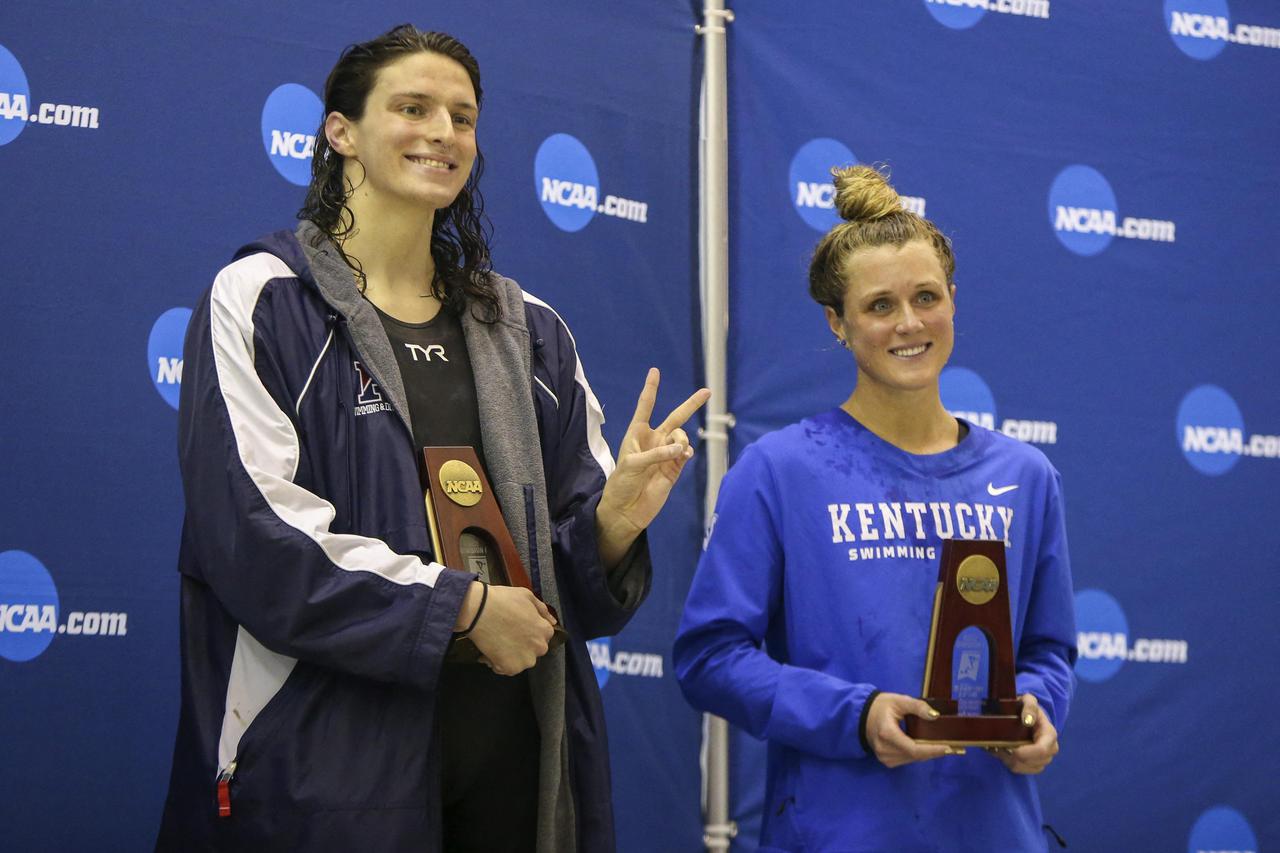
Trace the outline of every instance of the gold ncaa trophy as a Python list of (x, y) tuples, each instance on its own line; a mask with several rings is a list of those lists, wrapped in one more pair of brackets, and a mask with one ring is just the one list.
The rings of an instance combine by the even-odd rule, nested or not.
[[(475, 450), (468, 446), (426, 447), (422, 449), (424, 500), (433, 549), (437, 560), (448, 567), (476, 573), (486, 583), (507, 586), (519, 586), (533, 591), (533, 585), (519, 555)], [(481, 655), (470, 637), (459, 637), (452, 644), (446, 659), (459, 662), (477, 662)], [(551, 610), (557, 621), (549, 646), (554, 649), (567, 639), (567, 634), (560, 624), (558, 614)]]
[[(905, 732), (916, 741), (962, 746), (1016, 747), (1032, 741), (1032, 731), (1021, 721), (1021, 703), (1016, 694), (1010, 606), (1006, 576), (1004, 543), (996, 540), (949, 540), (944, 541), (934, 602), (922, 693), (924, 701), (941, 715), (933, 720), (909, 715), (905, 720)], [(969, 627), (977, 627), (986, 638), (989, 653), (987, 690), (980, 714), (960, 715), (952, 684), (954, 648), (959, 634)]]

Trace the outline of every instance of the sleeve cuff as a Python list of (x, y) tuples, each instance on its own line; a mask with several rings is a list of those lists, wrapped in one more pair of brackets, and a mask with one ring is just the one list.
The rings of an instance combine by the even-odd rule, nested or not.
[(627, 610), (635, 610), (647, 595), (651, 574), (651, 565), (648, 540), (648, 531), (644, 530), (638, 536), (615, 566), (604, 569), (608, 590), (620, 607)]
[(407, 681), (424, 689), (434, 689), (439, 677), (444, 657), (452, 641), (454, 627), (466, 593), (472, 581), (478, 579), (476, 574), (446, 568), (440, 572), (430, 597), (410, 663)]
[[(598, 494), (590, 497), (569, 516), (562, 520), (555, 530), (555, 546), (564, 566), (570, 566), (578, 592), (578, 604), (585, 620), (588, 609), (595, 624), (589, 635), (615, 634), (622, 628), (648, 595), (652, 574), (647, 531), (642, 532), (615, 566), (608, 570), (600, 560), (595, 525), (595, 516), (600, 498)], [(562, 570), (559, 576), (562, 581), (562, 597), (567, 573)]]

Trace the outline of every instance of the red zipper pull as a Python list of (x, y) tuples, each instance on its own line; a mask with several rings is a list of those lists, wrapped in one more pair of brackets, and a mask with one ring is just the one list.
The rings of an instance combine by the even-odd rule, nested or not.
[(231, 807), (229, 785), (235, 771), (236, 763), (232, 762), (227, 768), (219, 773), (216, 784), (218, 805), (218, 817), (223, 818), (231, 816)]

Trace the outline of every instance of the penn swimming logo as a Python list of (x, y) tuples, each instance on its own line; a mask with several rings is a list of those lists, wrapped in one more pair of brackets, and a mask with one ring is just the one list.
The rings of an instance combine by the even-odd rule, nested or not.
[(153, 324), (148, 341), (147, 355), (150, 374), (157, 391), (166, 402), (176, 410), (178, 406), (183, 363), (183, 345), (187, 329), (192, 313), (191, 309), (179, 307), (166, 310)]
[(1172, 221), (1120, 216), (1115, 194), (1106, 178), (1093, 167), (1077, 164), (1066, 167), (1055, 177), (1048, 194), (1048, 213), (1050, 225), (1061, 244), (1075, 254), (1086, 256), (1097, 255), (1108, 247), (1115, 237), (1160, 242), (1176, 242), (1176, 225)]
[(924, 0), (925, 7), (936, 21), (952, 29), (963, 30), (974, 26), (990, 11), (996, 13), (1023, 17), (1048, 18), (1050, 11), (1050, 0)]
[(1193, 826), (1189, 836), (1187, 850), (1191, 853), (1254, 853), (1258, 850), (1256, 836), (1247, 819), (1236, 809), (1226, 806), (1215, 806), (1202, 813)]
[(15, 56), (0, 44), (0, 145), (6, 144), (14, 140), (27, 125), (30, 115), (29, 111), (30, 93), (28, 82), (24, 70)]
[(25, 551), (11, 550), (0, 553), (0, 657), (17, 662), (25, 662), (36, 658), (47, 649), (58, 630), (58, 594), (51, 575), (37, 558)]
[(585, 145), (575, 137), (564, 133), (556, 133), (544, 140), (536, 153), (534, 165), (535, 191), (545, 214), (556, 227), (567, 232), (582, 231), (597, 213), (642, 224), (647, 222), (648, 203), (606, 194), (602, 195), (599, 176), (595, 162)]
[(264, 104), (261, 117), (262, 142), (271, 162), (280, 175), (295, 185), (306, 186), (310, 183), (312, 158), (315, 146), (315, 135), (323, 117), (323, 106), (319, 97), (308, 88), (299, 84), (285, 83), (272, 91)]

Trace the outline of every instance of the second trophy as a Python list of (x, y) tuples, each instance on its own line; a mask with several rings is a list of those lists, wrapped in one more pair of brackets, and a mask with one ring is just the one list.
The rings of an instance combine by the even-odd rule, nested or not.
[[(485, 583), (526, 588), (536, 592), (504, 520), (499, 506), (474, 448), (467, 446), (427, 447), (422, 449), (424, 500), (432, 543), (437, 560), (448, 567), (476, 573)], [(455, 639), (447, 659), (463, 662), (478, 662), (481, 653), (467, 636)], [(551, 649), (561, 645), (568, 635), (558, 623), (549, 644)]]
[[(925, 664), (923, 699), (941, 715), (933, 720), (909, 715), (904, 723), (908, 735), (923, 742), (967, 746), (1015, 747), (1031, 741), (1031, 730), (1020, 717), (1021, 701), (1017, 698), (1009, 595), (1005, 566), (1005, 545), (998, 540), (944, 540)], [(987, 689), (979, 714), (962, 714), (953, 690), (953, 659), (957, 640), (966, 628), (977, 628), (986, 641), (989, 653)]]

